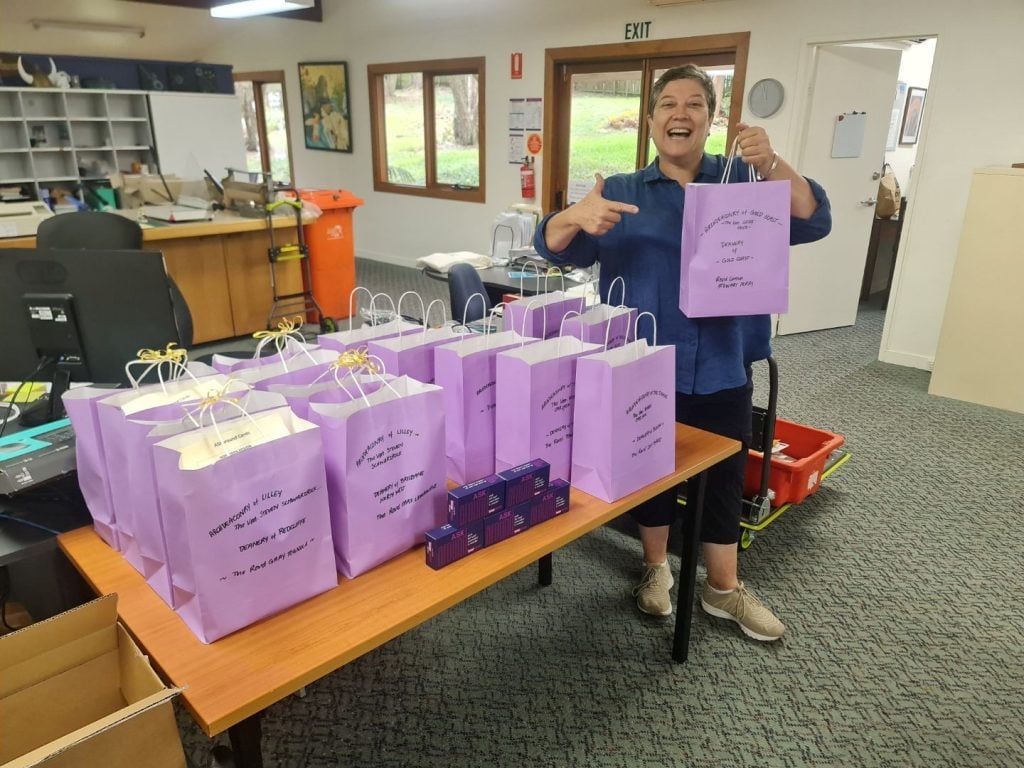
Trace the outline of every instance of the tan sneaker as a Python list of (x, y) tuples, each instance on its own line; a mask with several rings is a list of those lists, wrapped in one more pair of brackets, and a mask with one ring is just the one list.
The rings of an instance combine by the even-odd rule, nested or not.
[(737, 589), (725, 594), (714, 592), (706, 582), (701, 597), (701, 605), (704, 611), (710, 615), (736, 622), (747, 636), (760, 641), (768, 642), (778, 640), (785, 632), (785, 626), (773, 613), (748, 591), (741, 581)]
[(637, 604), (640, 610), (648, 614), (658, 616), (669, 616), (672, 612), (672, 605), (669, 592), (674, 582), (667, 559), (665, 563), (654, 565), (644, 563), (644, 574), (639, 584), (633, 589), (632, 593), (637, 599)]

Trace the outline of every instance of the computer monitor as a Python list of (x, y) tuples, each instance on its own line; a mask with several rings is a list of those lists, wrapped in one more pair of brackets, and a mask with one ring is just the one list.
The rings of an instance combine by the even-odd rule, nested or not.
[(53, 392), (47, 412), (31, 420), (37, 424), (63, 415), (60, 396), (71, 380), (99, 383), (127, 383), (124, 363), (136, 358), (140, 348), (164, 348), (169, 342), (180, 343), (174, 316), (165, 264), (161, 252), (124, 250), (80, 249), (0, 249), (0, 381), (53, 381)]

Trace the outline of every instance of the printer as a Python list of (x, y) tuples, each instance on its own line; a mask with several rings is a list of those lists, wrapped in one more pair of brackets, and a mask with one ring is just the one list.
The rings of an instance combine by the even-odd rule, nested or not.
[(39, 224), (45, 219), (55, 215), (45, 203), (37, 201), (26, 201), (24, 202), (0, 202), (0, 238), (7, 237), (18, 237), (35, 236)]

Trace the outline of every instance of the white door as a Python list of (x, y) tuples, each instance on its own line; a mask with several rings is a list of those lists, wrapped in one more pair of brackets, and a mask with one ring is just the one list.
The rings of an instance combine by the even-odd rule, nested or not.
[[(803, 149), (795, 165), (801, 173), (821, 183), (830, 198), (833, 221), (832, 234), (818, 242), (794, 247), (791, 251), (789, 313), (778, 318), (779, 335), (850, 325), (855, 321), (872, 222), (878, 182), (873, 176), (881, 170), (901, 56), (900, 51), (842, 45), (819, 46)], [(831, 157), (837, 116), (853, 112), (866, 112), (863, 147), (859, 157)]]

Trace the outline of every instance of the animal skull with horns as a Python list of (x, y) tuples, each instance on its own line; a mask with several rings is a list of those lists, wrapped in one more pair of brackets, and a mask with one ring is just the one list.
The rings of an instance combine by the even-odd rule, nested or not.
[(19, 55), (17, 65), (19, 74), (26, 84), (36, 87), (51, 87), (66, 88), (70, 87), (70, 76), (65, 72), (58, 72), (53, 59), (48, 57), (50, 65), (50, 73), (46, 74), (37, 69), (32, 75), (27, 71), (22, 61), (22, 57)]

